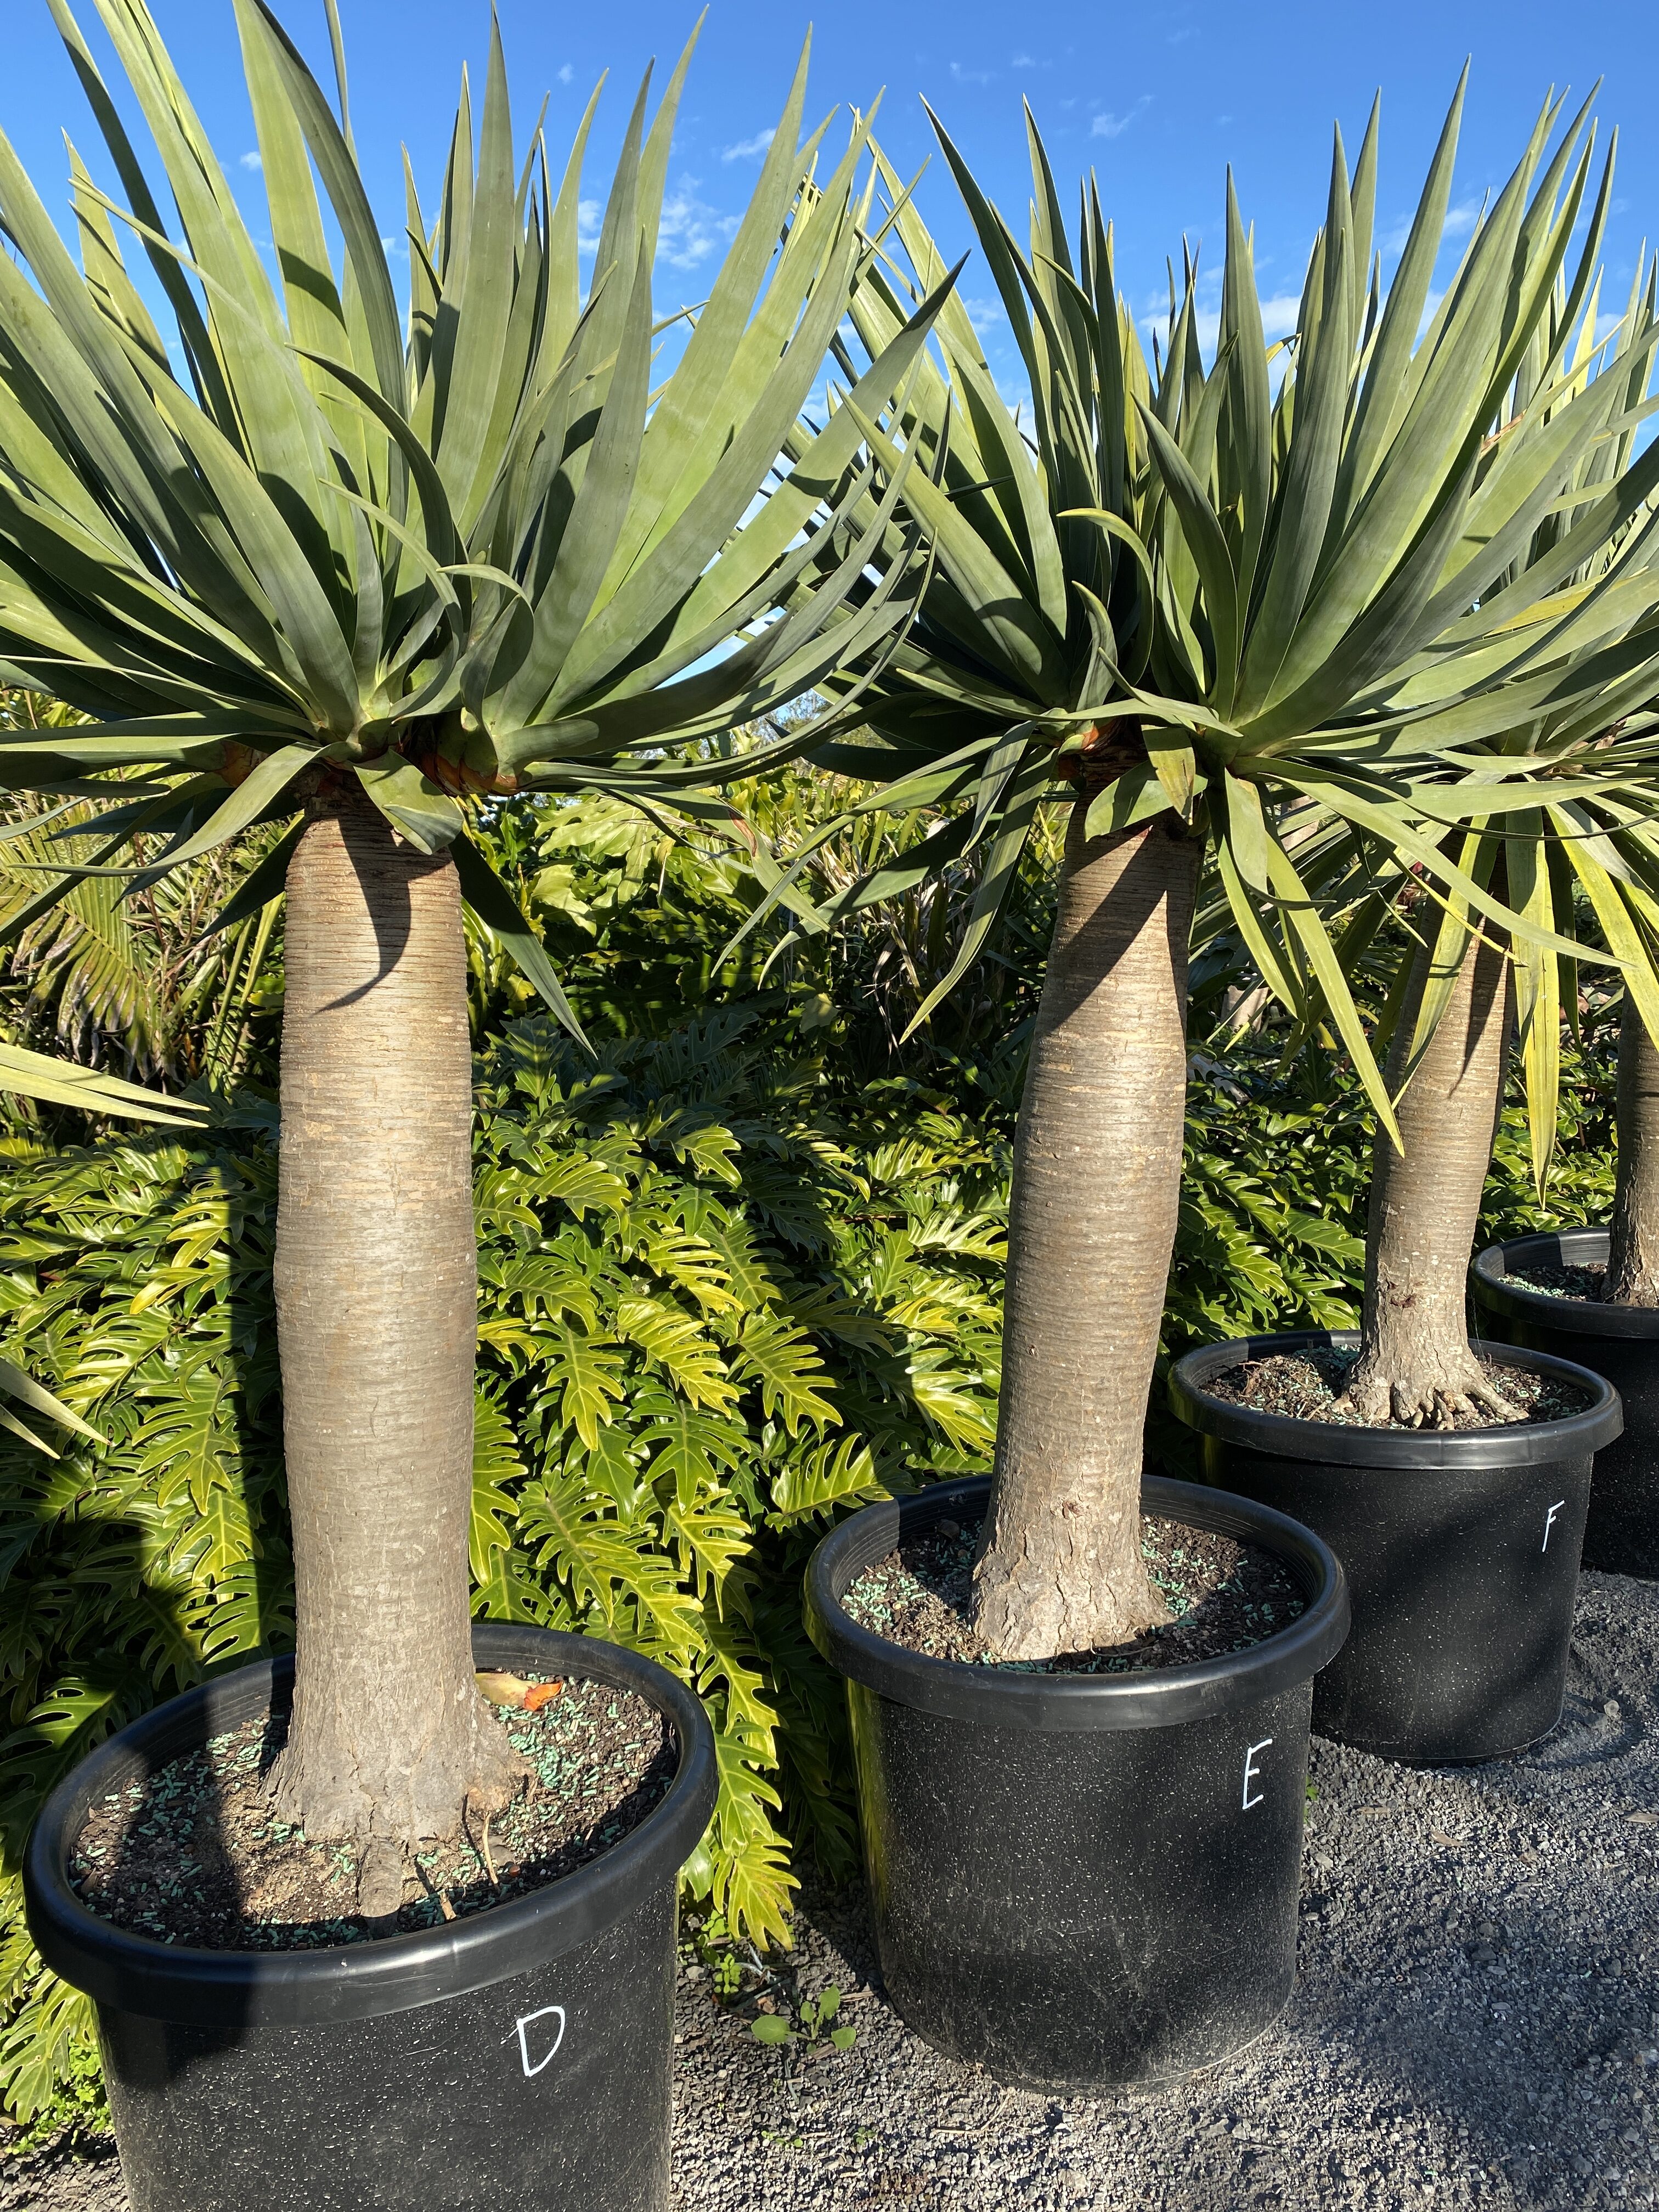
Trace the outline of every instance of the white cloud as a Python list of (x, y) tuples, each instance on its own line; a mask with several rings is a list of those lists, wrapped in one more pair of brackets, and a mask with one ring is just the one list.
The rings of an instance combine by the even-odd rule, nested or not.
[[(1443, 236), (1449, 239), (1463, 236), (1472, 230), (1483, 212), (1483, 202), (1468, 201), (1449, 209), (1444, 223)], [(1413, 216), (1401, 216), (1376, 241), (1386, 258), (1402, 253), (1409, 238)]]
[(258, 151), (247, 151), (240, 157), (240, 166), (252, 172), (261, 172), (263, 167), (262, 158)]
[(1261, 301), (1264, 333), (1269, 339), (1287, 337), (1296, 329), (1301, 306), (1300, 295), (1286, 293), (1274, 295)]
[(726, 162), (757, 158), (764, 155), (771, 144), (775, 134), (774, 127), (768, 127), (750, 138), (728, 146), (722, 151), (721, 159)]
[(950, 64), (951, 76), (954, 82), (960, 84), (987, 85), (992, 81), (994, 72), (988, 70), (974, 70), (966, 68), (960, 63), (953, 61)]
[[(1283, 293), (1261, 301), (1264, 335), (1270, 342), (1290, 336), (1297, 327), (1301, 302), (1299, 295)], [(1139, 325), (1144, 332), (1156, 334), (1161, 348), (1168, 331), (1169, 303), (1167, 292), (1149, 295), (1140, 312)], [(1218, 305), (1198, 307), (1194, 321), (1200, 349), (1206, 357), (1212, 357), (1219, 337), (1220, 316)]]
[(568, 62), (562, 65), (556, 73), (557, 80), (560, 83), (568, 86), (573, 82), (574, 74), (573, 66)]
[(1004, 319), (1000, 301), (991, 298), (964, 298), (962, 304), (976, 328), (981, 331), (1000, 323)]
[(1142, 94), (1131, 108), (1121, 114), (1109, 111), (1103, 111), (1094, 115), (1091, 135), (1111, 139), (1121, 136), (1146, 110), (1152, 103), (1152, 94)]
[(1411, 217), (1401, 217), (1379, 235), (1376, 241), (1378, 249), (1388, 258), (1402, 253), (1410, 234)]
[(1016, 70), (1035, 69), (1039, 65), (1033, 57), (1023, 52), (1012, 58), (1010, 66)]
[(1019, 422), (1030, 415), (1031, 409), (1030, 388), (1022, 368), (1016, 365), (1005, 369), (992, 368), (993, 380), (1001, 398)]
[[(663, 204), (659, 229), (659, 255), (663, 263), (678, 270), (693, 269), (720, 249), (736, 231), (740, 218), (724, 216), (698, 197), (698, 179), (686, 177), (670, 191)], [(592, 254), (599, 244), (602, 210), (599, 200), (584, 198), (578, 203), (578, 242), (580, 252)]]
[(697, 179), (686, 179), (669, 194), (664, 204), (659, 234), (659, 252), (670, 266), (684, 270), (696, 267), (728, 241), (738, 228), (739, 217), (723, 216), (696, 196)]

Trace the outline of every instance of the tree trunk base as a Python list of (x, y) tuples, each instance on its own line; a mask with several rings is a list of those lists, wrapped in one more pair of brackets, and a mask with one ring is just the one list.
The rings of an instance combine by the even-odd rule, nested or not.
[(1652, 1310), (1659, 1307), (1659, 1276), (1650, 1273), (1640, 1273), (1616, 1277), (1610, 1267), (1602, 1288), (1602, 1303), (1633, 1308)]
[(1396, 1099), (1400, 1146), (1379, 1127), (1374, 1140), (1360, 1355), (1341, 1403), (1365, 1424), (1449, 1430), (1458, 1417), (1516, 1421), (1525, 1417), (1493, 1387), (1468, 1344), (1467, 1273), (1498, 1120), (1507, 1048), (1510, 986), (1504, 945), (1487, 936), (1465, 942), (1442, 1014), (1413, 1073), (1409, 1050), (1431, 983), (1445, 981), (1433, 932), (1415, 951), (1396, 1024), (1385, 1078)]
[(377, 1756), (371, 1766), (362, 1756), (364, 1734), (360, 1725), (351, 1733), (352, 1749), (329, 1743), (326, 1733), (316, 1730), (289, 1742), (273, 1765), (268, 1784), (270, 1800), (281, 1819), (302, 1829), (308, 1840), (347, 1843), (362, 1856), (387, 1843), (404, 1856), (415, 1842), (450, 1841), (465, 1832), (469, 1814), (494, 1814), (519, 1795), (533, 1775), (530, 1762), (514, 1748), (490, 1707), (470, 1688), (466, 1693), (477, 1709), (459, 1729), (447, 1727), (424, 1742), (408, 1713), (394, 1717), (389, 1729), (374, 1731)]
[(1496, 1390), (1466, 1343), (1441, 1345), (1419, 1344), (1408, 1350), (1392, 1349), (1385, 1345), (1370, 1347), (1361, 1357), (1340, 1404), (1364, 1424), (1380, 1426), (1393, 1419), (1414, 1428), (1450, 1429), (1455, 1418), (1486, 1415), (1510, 1421), (1525, 1419), (1525, 1414)]
[(1010, 1526), (994, 1524), (975, 1568), (971, 1623), (994, 1656), (1003, 1661), (1038, 1660), (1123, 1644), (1173, 1617), (1150, 1583), (1140, 1552), (1138, 1505), (1126, 1531), (1122, 1514), (1113, 1514), (1104, 1528), (1076, 1501), (1066, 1499), (1030, 1516), (1018, 1534)]

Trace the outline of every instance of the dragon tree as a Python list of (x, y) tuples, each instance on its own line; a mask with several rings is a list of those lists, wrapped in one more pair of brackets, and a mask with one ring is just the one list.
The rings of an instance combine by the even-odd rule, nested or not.
[[(957, 956), (919, 1020), (985, 949), (1041, 809), (1068, 810), (1056, 914), (1016, 1148), (1000, 1411), (992, 1500), (975, 1566), (974, 1618), (990, 1650), (1008, 1659), (1117, 1644), (1167, 1616), (1142, 1564), (1138, 1505), (1143, 1433), (1176, 1216), (1185, 1095), (1187, 960), (1196, 885), (1207, 855), (1248, 954), (1298, 1023), (1326, 1012), (1353, 1058), (1390, 1139), (1401, 1126), (1346, 979), (1340, 933), (1279, 823), (1287, 806), (1318, 846), (1345, 840), (1371, 880), (1412, 868), (1467, 939), (1484, 926), (1550, 959), (1572, 956), (1548, 866), (1507, 899), (1490, 868), (1506, 816), (1539, 842), (1538, 763), (1507, 738), (1549, 718), (1555, 799), (1641, 775), (1596, 762), (1595, 735), (1651, 688), (1659, 633), (1645, 562), (1595, 559), (1644, 510), (1655, 460), (1574, 495), (1585, 455), (1631, 427), (1626, 375), (1593, 375), (1571, 350), (1593, 289), (1612, 168), (1595, 169), (1589, 119), (1547, 102), (1516, 168), (1482, 216), (1442, 295), (1434, 296), (1463, 100), (1460, 84), (1392, 281), (1384, 286), (1375, 234), (1376, 113), (1351, 171), (1340, 137), (1291, 342), (1267, 345), (1247, 231), (1229, 180), (1218, 343), (1206, 362), (1190, 258), (1150, 364), (1114, 275), (1114, 240), (1091, 179), (1073, 241), (1034, 124), (1030, 244), (1023, 248), (939, 125), (934, 126), (1021, 356), (1029, 422), (1004, 402), (965, 303), (950, 296), (891, 436), (862, 407), (856, 362), (891, 343), (943, 270), (913, 195), (885, 168), (890, 205), (838, 355), (850, 386), (844, 404), (890, 468), (915, 457), (911, 499), (933, 537), (933, 564), (917, 618), (865, 698), (866, 733), (830, 739), (815, 757), (880, 787), (866, 805), (945, 810), (906, 878), (973, 854), (980, 888)], [(1522, 557), (1565, 501), (1571, 525), (1547, 559)], [(847, 892), (843, 909), (890, 886), (878, 876)], [(772, 896), (797, 896), (787, 868)]]
[[(0, 787), (103, 800), (91, 862), (43, 873), (35, 913), (97, 867), (142, 885), (257, 825), (287, 824), (218, 917), (226, 925), (287, 895), (276, 1295), (297, 1587), (296, 1698), (272, 1788), (287, 1819), (360, 1847), (364, 1911), (395, 1893), (413, 1839), (446, 1835), (517, 1787), (519, 1773), (472, 1679), (467, 1570), (476, 1307), (463, 906), (498, 937), (563, 1018), (569, 1018), (546, 953), (467, 830), (478, 797), (607, 788), (635, 794), (710, 775), (683, 748), (807, 692), (839, 663), (879, 664), (907, 617), (912, 568), (900, 558), (875, 591), (853, 589), (900, 513), (907, 463), (890, 474), (862, 440), (916, 360), (933, 307), (911, 318), (824, 432), (781, 459), (863, 264), (864, 121), (832, 156), (824, 125), (804, 137), (805, 54), (750, 202), (701, 309), (659, 325), (653, 263), (688, 48), (653, 115), (647, 77), (630, 112), (585, 287), (578, 231), (589, 105), (562, 173), (550, 173), (544, 138), (515, 153), (500, 40), (493, 32), (481, 116), (463, 94), (434, 221), (408, 180), (409, 311), (404, 316), (354, 148), (337, 20), (329, 0), (339, 91), (332, 105), (264, 0), (234, 0), (276, 275), (274, 282), (143, 0), (95, 0), (178, 213), (174, 231), (66, 0), (49, 0), (121, 188), (108, 195), (71, 149), (72, 252), (4, 138), (1, 152), (0, 431), (0, 679), (52, 692), (100, 726), (9, 731), (0, 744)], [(188, 1106), (9, 1050), (5, 1080), (94, 1108), (189, 1119)]]

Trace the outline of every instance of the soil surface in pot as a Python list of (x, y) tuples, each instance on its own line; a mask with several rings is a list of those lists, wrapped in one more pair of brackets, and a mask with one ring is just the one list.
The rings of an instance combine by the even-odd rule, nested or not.
[(568, 1680), (534, 1712), (497, 1707), (497, 1717), (536, 1771), (536, 1780), (488, 1823), (471, 1819), (466, 1839), (417, 1851), (398, 1913), (372, 1923), (356, 1911), (357, 1860), (350, 1847), (313, 1841), (273, 1815), (264, 1779), (287, 1735), (286, 1712), (259, 1716), (93, 1805), (70, 1856), (70, 1880), (88, 1908), (135, 1933), (195, 1948), (258, 1950), (327, 1948), (429, 1928), (542, 1887), (586, 1863), (635, 1828), (665, 1794), (678, 1769), (678, 1740), (666, 1720), (644, 1697), (598, 1682)]
[(1607, 1303), (1603, 1296), (1607, 1269), (1605, 1263), (1585, 1265), (1559, 1265), (1539, 1262), (1507, 1266), (1504, 1278), (1542, 1294), (1569, 1300), (1599, 1304)]
[(1043, 1660), (1001, 1662), (992, 1658), (969, 1620), (973, 1561), (981, 1523), (942, 1521), (902, 1544), (865, 1571), (842, 1597), (843, 1608), (859, 1625), (904, 1648), (939, 1659), (1055, 1674), (1148, 1671), (1186, 1666), (1251, 1647), (1287, 1626), (1305, 1610), (1305, 1600), (1291, 1571), (1275, 1554), (1219, 1534), (1158, 1516), (1142, 1516), (1142, 1550), (1151, 1579), (1176, 1618), (1121, 1645)]
[[(1359, 1354), (1353, 1347), (1317, 1347), (1243, 1363), (1209, 1378), (1203, 1387), (1206, 1395), (1258, 1412), (1337, 1425), (1407, 1429), (1411, 1425), (1395, 1419), (1366, 1424), (1341, 1399)], [(1492, 1389), (1521, 1410), (1527, 1424), (1559, 1419), (1583, 1413), (1594, 1401), (1589, 1393), (1555, 1379), (1484, 1358), (1479, 1362)], [(1455, 1413), (1444, 1428), (1459, 1431), (1520, 1425), (1484, 1411)]]

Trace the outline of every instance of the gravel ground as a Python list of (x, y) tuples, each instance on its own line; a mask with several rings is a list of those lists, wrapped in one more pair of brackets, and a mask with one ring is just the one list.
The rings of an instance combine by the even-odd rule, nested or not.
[[(949, 2064), (907, 2033), (878, 1994), (866, 1920), (856, 1899), (806, 1898), (792, 1971), (805, 1996), (836, 1980), (859, 2037), (852, 2051), (793, 2065), (709, 2002), (707, 1974), (690, 1969), (681, 1984), (676, 2138), (676, 2212), (817, 2212), (902, 2204), (947, 2212), (1252, 2212), (1258, 2207), (1453, 2212), (1474, 2206), (1566, 2212), (1659, 2202), (1659, 1588), (1593, 1573), (1584, 1577), (1567, 1711), (1559, 1729), (1533, 1754), (1483, 1768), (1413, 1772), (1316, 1741), (1298, 1990), (1284, 2020), (1246, 2054), (1163, 2096), (1058, 2100), (1000, 2088), (980, 2071)], [(117, 2166), (101, 2161), (0, 2161), (0, 2212), (126, 2212)]]

